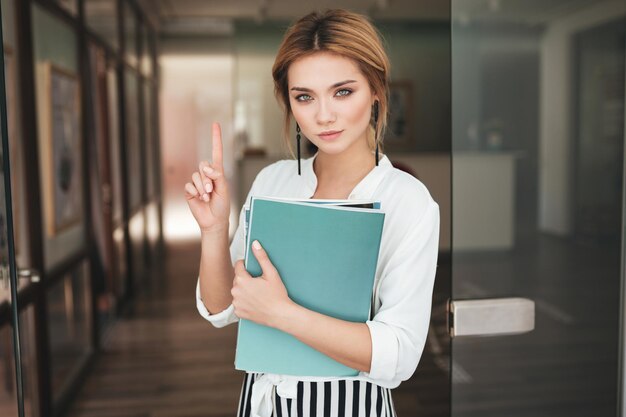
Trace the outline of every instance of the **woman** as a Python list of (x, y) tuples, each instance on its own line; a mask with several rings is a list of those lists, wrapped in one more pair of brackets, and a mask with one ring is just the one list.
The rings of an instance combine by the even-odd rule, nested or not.
[[(354, 323), (323, 315), (298, 305), (290, 299), (279, 275), (261, 246), (256, 244), (253, 252), (264, 271), (260, 278), (250, 277), (243, 264), (243, 208), (232, 245), (228, 246), (229, 213), (229, 190), (223, 173), (220, 125), (213, 125), (213, 163), (202, 162), (185, 189), (190, 208), (201, 229), (202, 251), (196, 296), (199, 313), (218, 328), (243, 318), (284, 331), (341, 363), (360, 371), (357, 377), (291, 377), (282, 375), (247, 373), (243, 383), (238, 412), (238, 416), (396, 416), (390, 390), (412, 376), (420, 359), (427, 335), (438, 248), (439, 226), (439, 208), (423, 184), (412, 176), (392, 167), (387, 156), (379, 154), (387, 113), (389, 62), (377, 32), (364, 16), (342, 10), (329, 10), (323, 13), (312, 13), (298, 20), (286, 33), (277, 55), (273, 69), (276, 96), (285, 111), (284, 130), (287, 138), (291, 118), (295, 119), (298, 145), (298, 160), (282, 160), (263, 169), (256, 177), (246, 200), (252, 195), (323, 199), (374, 199), (380, 201), (386, 215), (374, 285), (373, 317), (365, 323)], [(300, 162), (300, 136), (304, 136), (319, 148), (315, 156)]]

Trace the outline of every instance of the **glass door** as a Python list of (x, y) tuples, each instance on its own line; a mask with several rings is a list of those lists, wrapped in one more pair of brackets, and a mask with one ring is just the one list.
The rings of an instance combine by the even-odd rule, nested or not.
[(452, 297), (449, 303), (452, 362), (451, 416), (617, 416), (619, 404), (620, 327), (621, 233), (623, 210), (626, 4), (609, 0), (526, 2), (452, 0)]
[[(0, 128), (2, 144), (0, 151), (0, 223), (0, 363), (2, 393), (0, 391), (0, 415), (25, 417), (23, 370), (21, 363), (21, 354), (20, 324), (17, 301), (18, 286), (16, 273), (15, 250), (13, 243), (13, 219), (11, 197), (7, 119), (7, 103), (5, 89), (5, 71), (6, 67), (2, 24), (0, 24), (0, 89)], [(2, 12), (0, 5), (0, 17)]]

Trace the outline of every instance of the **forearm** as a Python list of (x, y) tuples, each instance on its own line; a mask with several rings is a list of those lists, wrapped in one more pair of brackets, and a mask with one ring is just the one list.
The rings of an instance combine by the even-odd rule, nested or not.
[(234, 270), (231, 260), (229, 245), (228, 227), (211, 233), (203, 233), (201, 239), (201, 256), (199, 273), (200, 289), (202, 300), (210, 313), (215, 314), (221, 312), (231, 304), (232, 300), (231, 290), (234, 276)]
[(372, 346), (371, 337), (368, 326), (364, 323), (357, 323), (346, 321), (321, 314), (293, 303), (285, 310), (283, 315), (277, 319), (273, 327), (292, 335), (302, 342), (310, 346), (337, 361), (351, 368), (366, 372), (370, 371), (372, 352)]

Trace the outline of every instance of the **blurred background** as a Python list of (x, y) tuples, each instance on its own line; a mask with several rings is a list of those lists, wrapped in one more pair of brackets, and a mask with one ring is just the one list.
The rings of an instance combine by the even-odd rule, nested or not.
[[(605, 0), (348, 0), (305, 3), (280, 0), (1, 0), (4, 67), (3, 155), (0, 215), (0, 416), (116, 416), (233, 416), (238, 408), (243, 372), (233, 370), (237, 325), (217, 330), (199, 316), (194, 301), (199, 259), (199, 231), (184, 199), (183, 187), (201, 160), (211, 160), (211, 123), (220, 121), (224, 140), (224, 166), (232, 196), (231, 235), (236, 229), (240, 209), (254, 177), (264, 166), (290, 156), (281, 136), (282, 113), (273, 95), (271, 67), (284, 32), (292, 21), (312, 11), (337, 6), (368, 15), (380, 31), (391, 61), (390, 122), (383, 148), (394, 166), (423, 181), (441, 208), (440, 251), (427, 344), (416, 373), (392, 392), (399, 416), (625, 416), (623, 317), (625, 250), (624, 151), (626, 2)], [(481, 302), (477, 317), (464, 312)]]

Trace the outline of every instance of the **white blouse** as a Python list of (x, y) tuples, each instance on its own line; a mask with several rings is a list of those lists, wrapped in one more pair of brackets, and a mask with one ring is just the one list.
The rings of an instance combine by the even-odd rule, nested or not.
[[(430, 318), (432, 295), (437, 263), (439, 231), (439, 207), (423, 183), (409, 174), (393, 167), (387, 156), (383, 155), (379, 160), (379, 164), (363, 178), (349, 195), (349, 199), (373, 199), (381, 202), (381, 209), (386, 213), (374, 285), (374, 318), (366, 322), (371, 335), (372, 355), (370, 372), (360, 372), (356, 377), (296, 377), (283, 375), (265, 374), (253, 384), (251, 404), (253, 416), (269, 417), (272, 412), (273, 389), (276, 388), (282, 397), (296, 398), (297, 381), (326, 381), (339, 379), (368, 381), (386, 388), (395, 388), (413, 375), (419, 362), (426, 341)], [(308, 199), (312, 197), (317, 187), (317, 179), (312, 165), (317, 154), (301, 162), (302, 176), (298, 175), (297, 160), (281, 160), (262, 169), (255, 179), (246, 200), (247, 205), (252, 195)], [(199, 281), (196, 290), (198, 313), (216, 327), (222, 327), (240, 320), (235, 314), (232, 304), (224, 311), (214, 314), (209, 313), (201, 299)], [(244, 209), (242, 208), (238, 227), (230, 247), (232, 263), (244, 258)]]

